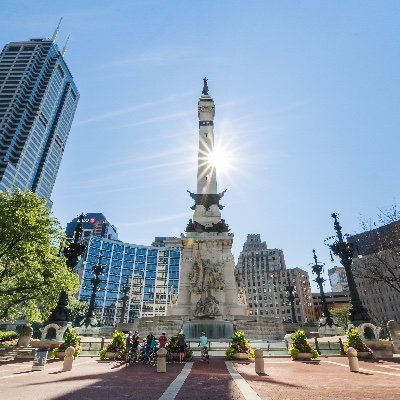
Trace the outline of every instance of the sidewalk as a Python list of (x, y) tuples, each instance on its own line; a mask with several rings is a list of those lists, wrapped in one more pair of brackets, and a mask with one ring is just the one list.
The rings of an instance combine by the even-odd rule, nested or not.
[(253, 362), (226, 362), (224, 357), (211, 357), (210, 364), (202, 363), (197, 357), (193, 363), (167, 365), (167, 373), (157, 373), (156, 368), (146, 365), (118, 366), (112, 362), (100, 362), (96, 359), (84, 357), (74, 361), (73, 371), (61, 372), (62, 361), (49, 362), (44, 371), (31, 371), (32, 362), (10, 362), (0, 364), (0, 397), (9, 400), (23, 400), (30, 398), (37, 400), (106, 400), (120, 400), (124, 399), (145, 400), (195, 400), (200, 399), (233, 400), (265, 399), (272, 400), (318, 400), (322, 398), (338, 400), (353, 400), (360, 397), (364, 400), (373, 400), (377, 399), (394, 400), (400, 399), (400, 358), (389, 361), (360, 361), (361, 373), (350, 373), (348, 367), (346, 358), (336, 357), (322, 358), (319, 364), (303, 362), (294, 362), (289, 359), (275, 358), (265, 358), (265, 376), (255, 375)]

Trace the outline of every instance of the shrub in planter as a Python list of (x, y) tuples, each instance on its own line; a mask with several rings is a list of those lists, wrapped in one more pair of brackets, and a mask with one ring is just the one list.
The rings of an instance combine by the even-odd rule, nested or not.
[(53, 348), (51, 352), (50, 357), (51, 359), (55, 359), (59, 357), (59, 348), (57, 347), (55, 348)]
[(0, 332), (0, 343), (10, 341), (18, 338), (17, 332), (13, 331), (3, 331), (5, 332)]
[(310, 354), (310, 358), (315, 359), (319, 356), (318, 352), (311, 347), (307, 340), (304, 330), (299, 330), (291, 335), (292, 344), (289, 350), (289, 353), (292, 359), (295, 360), (299, 358), (299, 354)]
[(122, 350), (124, 353), (126, 350), (126, 341), (125, 334), (121, 331), (117, 331), (117, 330), (113, 332), (112, 337), (112, 342), (108, 344), (108, 346), (104, 349), (100, 350), (99, 354), (100, 360), (105, 360), (106, 358), (106, 353), (115, 353)]
[(363, 341), (359, 332), (356, 328), (352, 328), (348, 330), (347, 335), (347, 340), (344, 344), (345, 351), (350, 347), (354, 348), (359, 353), (368, 353), (369, 358), (370, 357), (374, 356), (372, 351)]
[(236, 331), (238, 332), (235, 332), (232, 338), (232, 342), (230, 347), (226, 350), (226, 355), (227, 359), (232, 359), (236, 356), (233, 356), (238, 353), (247, 355), (248, 360), (249, 359), (253, 359), (255, 356), (254, 350), (253, 350), (245, 336), (244, 332), (240, 331)]
[(189, 348), (188, 348), (186, 352), (186, 359), (189, 361), (191, 361), (193, 357), (193, 350)]
[(106, 355), (107, 349), (105, 348), (99, 351), (99, 357), (101, 361), (107, 360), (106, 359)]
[(81, 350), (80, 344), (81, 340), (80, 336), (76, 333), (75, 329), (71, 328), (66, 331), (66, 332), (64, 336), (64, 340), (62, 344), (57, 348), (54, 348), (51, 353), (51, 358), (53, 359), (59, 357), (59, 353), (64, 352), (67, 348), (71, 346), (75, 348), (74, 354), (74, 358), (77, 358)]

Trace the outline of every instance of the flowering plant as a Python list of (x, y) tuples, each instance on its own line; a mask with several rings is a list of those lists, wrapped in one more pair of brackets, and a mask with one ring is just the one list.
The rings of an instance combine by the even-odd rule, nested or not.
[(319, 354), (318, 355), (318, 351), (312, 349), (312, 348), (308, 342), (304, 330), (299, 330), (297, 331), (291, 335), (292, 344), (290, 349), (289, 350), (289, 354), (294, 361), (297, 357), (299, 353), (311, 353), (313, 359), (318, 358)]
[(347, 340), (344, 344), (345, 349), (351, 347), (358, 351), (359, 352), (367, 352), (371, 354), (369, 355), (372, 355), (372, 351), (363, 341), (360, 334), (356, 328), (352, 328), (348, 330), (347, 335)]
[(57, 358), (59, 354), (59, 352), (65, 352), (66, 349), (71, 346), (75, 348), (74, 354), (74, 358), (78, 357), (79, 354), (81, 350), (80, 344), (81, 340), (80, 336), (76, 333), (75, 329), (71, 328), (66, 331), (66, 332), (64, 336), (64, 341), (62, 342), (58, 348), (54, 348), (51, 353), (51, 358)]
[(126, 346), (126, 341), (124, 333), (120, 331), (115, 330), (112, 335), (112, 340), (110, 344), (108, 344), (107, 348), (106, 348), (108, 352), (116, 352), (119, 350), (125, 350)]
[(251, 359), (255, 357), (255, 354), (253, 349), (246, 338), (245, 334), (241, 331), (236, 331), (238, 332), (235, 332), (232, 338), (232, 342), (230, 347), (226, 350), (226, 356), (228, 359), (232, 359), (234, 353), (243, 353), (248, 354), (248, 358)]

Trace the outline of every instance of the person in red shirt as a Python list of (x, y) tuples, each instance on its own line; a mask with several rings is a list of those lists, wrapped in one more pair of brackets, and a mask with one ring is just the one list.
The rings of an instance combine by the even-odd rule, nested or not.
[(159, 348), (165, 348), (166, 344), (168, 340), (168, 339), (165, 332), (162, 332), (162, 334), (159, 338), (158, 340), (159, 344)]

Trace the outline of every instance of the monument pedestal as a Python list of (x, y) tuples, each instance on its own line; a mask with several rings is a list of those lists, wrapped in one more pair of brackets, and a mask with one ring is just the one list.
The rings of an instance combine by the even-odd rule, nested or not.
[(178, 298), (167, 307), (167, 316), (187, 316), (188, 320), (194, 319), (232, 320), (235, 315), (248, 315), (248, 311), (245, 298), (239, 294), (234, 275), (234, 260), (231, 250), (233, 239), (233, 234), (226, 232), (219, 232), (206, 231), (202, 232), (189, 232), (182, 236), (183, 249), (182, 254), (179, 294)]
[(232, 316), (232, 318), (227, 320), (217, 320), (213, 319), (191, 320), (187, 316), (161, 316), (138, 318), (133, 325), (133, 330), (138, 331), (141, 337), (145, 337), (152, 331), (157, 337), (164, 331), (168, 337), (177, 335), (182, 330), (187, 339), (198, 340), (202, 331), (204, 331), (209, 339), (223, 339), (230, 340), (234, 331), (243, 331), (249, 340), (281, 340), (285, 334), (282, 322), (275, 318), (271, 318), (260, 316)]

